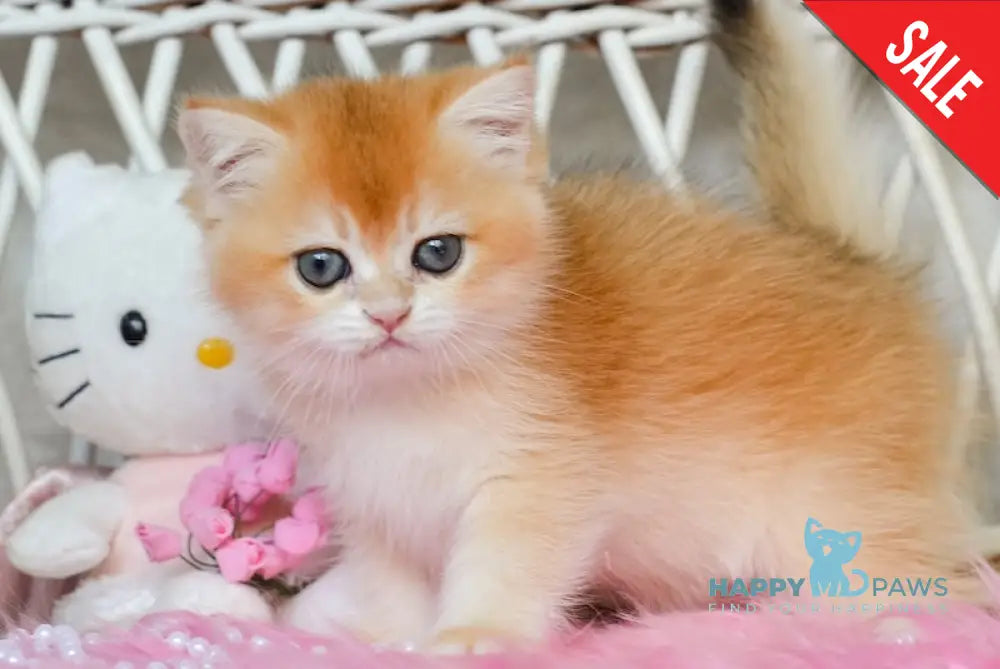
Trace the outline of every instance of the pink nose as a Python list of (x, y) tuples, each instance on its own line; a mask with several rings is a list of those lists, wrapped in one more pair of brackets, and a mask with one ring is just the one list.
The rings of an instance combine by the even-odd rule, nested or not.
[(367, 311), (364, 312), (368, 319), (383, 328), (389, 334), (393, 333), (406, 319), (410, 315), (411, 308), (409, 306), (404, 310), (380, 311), (374, 313)]

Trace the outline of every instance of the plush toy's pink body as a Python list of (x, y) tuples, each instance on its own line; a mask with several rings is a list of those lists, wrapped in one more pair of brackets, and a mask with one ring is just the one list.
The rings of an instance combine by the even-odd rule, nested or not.
[[(123, 508), (108, 510), (123, 516), (110, 540), (108, 556), (97, 568), (81, 576), (87, 578), (139, 573), (149, 568), (150, 562), (134, 531), (137, 522), (147, 522), (182, 530), (178, 514), (178, 505), (192, 476), (202, 468), (217, 463), (222, 455), (217, 452), (199, 455), (154, 456), (130, 460), (109, 475), (107, 480), (121, 485), (124, 491)], [(78, 578), (56, 579), (35, 578), (20, 572), (7, 561), (3, 539), (44, 502), (72, 488), (101, 479), (105, 473), (96, 469), (76, 470), (60, 469), (40, 474), (0, 515), (0, 629), (4, 620), (17, 625), (48, 620), (55, 602), (74, 588)]]
[(200, 470), (221, 461), (221, 454), (217, 452), (199, 455), (148, 456), (128, 461), (113, 473), (109, 479), (125, 487), (128, 502), (123, 520), (114, 539), (107, 560), (93, 573), (100, 576), (138, 571), (148, 564), (149, 560), (134, 531), (137, 524), (143, 522), (162, 526), (185, 532), (179, 518), (178, 506), (192, 477)]

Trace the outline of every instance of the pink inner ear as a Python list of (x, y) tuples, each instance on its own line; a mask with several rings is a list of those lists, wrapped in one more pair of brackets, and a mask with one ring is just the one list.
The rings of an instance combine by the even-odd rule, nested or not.
[(221, 164), (218, 169), (222, 173), (227, 173), (231, 171), (238, 163), (242, 158), (242, 156), (238, 156), (229, 159)]
[(510, 137), (518, 133), (522, 124), (506, 119), (489, 118), (474, 122), (474, 125), (493, 135), (501, 137)]

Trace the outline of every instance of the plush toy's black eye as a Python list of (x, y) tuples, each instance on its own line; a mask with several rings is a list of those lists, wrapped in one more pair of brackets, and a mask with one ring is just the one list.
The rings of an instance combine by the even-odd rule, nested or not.
[(296, 258), (296, 269), (301, 279), (311, 286), (321, 289), (328, 289), (349, 275), (351, 269), (349, 261), (343, 253), (334, 249), (322, 248), (309, 250), (300, 253)]
[(144, 342), (148, 334), (147, 322), (141, 313), (135, 310), (131, 310), (121, 317), (119, 326), (121, 337), (127, 345), (134, 347), (139, 345)]
[(442, 274), (451, 270), (457, 265), (462, 255), (463, 247), (462, 238), (456, 235), (444, 235), (425, 239), (415, 246), (412, 257), (412, 264), (419, 269), (434, 274)]

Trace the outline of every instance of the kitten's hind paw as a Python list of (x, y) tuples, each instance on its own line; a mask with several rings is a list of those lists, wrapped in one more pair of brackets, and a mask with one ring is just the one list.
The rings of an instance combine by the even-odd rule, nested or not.
[(497, 653), (512, 645), (510, 634), (504, 631), (481, 627), (473, 627), (456, 627), (443, 630), (435, 635), (426, 648), (427, 653), (439, 655), (481, 655)]

